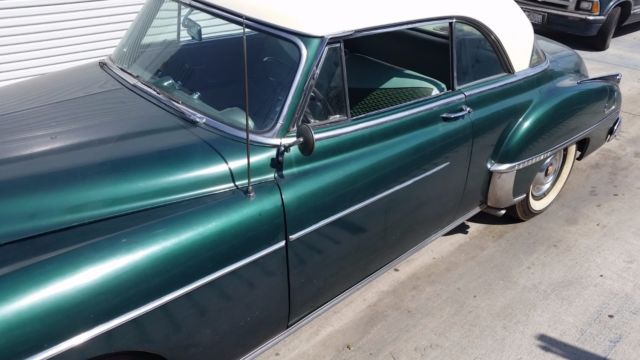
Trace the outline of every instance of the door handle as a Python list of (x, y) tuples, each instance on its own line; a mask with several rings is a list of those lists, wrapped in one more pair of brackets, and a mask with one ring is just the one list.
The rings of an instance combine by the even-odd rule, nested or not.
[(460, 111), (453, 113), (445, 113), (441, 115), (441, 116), (444, 121), (454, 121), (462, 118), (466, 115), (471, 113), (474, 111), (469, 107), (463, 104)]

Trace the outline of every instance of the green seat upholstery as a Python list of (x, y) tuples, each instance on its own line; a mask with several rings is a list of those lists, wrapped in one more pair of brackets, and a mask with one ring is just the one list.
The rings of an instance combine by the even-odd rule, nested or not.
[(352, 116), (357, 116), (437, 94), (446, 91), (446, 86), (439, 81), (409, 70), (403, 69), (387, 63), (359, 54), (348, 54), (346, 60), (349, 89), (349, 95)]

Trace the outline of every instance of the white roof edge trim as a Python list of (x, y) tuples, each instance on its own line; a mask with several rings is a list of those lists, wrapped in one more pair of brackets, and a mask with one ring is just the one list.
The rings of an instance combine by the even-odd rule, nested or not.
[(465, 17), (473, 19), (483, 24), (494, 33), (503, 46), (516, 72), (529, 68), (534, 42), (534, 34), (531, 24), (518, 5), (512, 0), (492, 0), (490, 5), (486, 1), (470, 0), (449, 0), (438, 2), (431, 2), (411, 0), (394, 0), (393, 2), (379, 3), (366, 0), (324, 0), (320, 1), (294, 0), (200, 0), (200, 2), (237, 14), (298, 33), (321, 37), (347, 33), (366, 29), (404, 23), (427, 21), (432, 18), (453, 17)]

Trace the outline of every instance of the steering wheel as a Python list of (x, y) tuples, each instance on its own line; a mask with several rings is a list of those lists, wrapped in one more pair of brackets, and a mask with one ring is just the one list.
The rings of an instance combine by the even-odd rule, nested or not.
[[(332, 114), (335, 114), (335, 111), (331, 104), (321, 92), (317, 89), (313, 88), (309, 98), (309, 102), (305, 111), (306, 116), (310, 119), (311, 122), (316, 122), (328, 119)], [(318, 118), (323, 120), (315, 120)], [(320, 116), (313, 116), (314, 114)]]
[(290, 70), (291, 66), (279, 58), (271, 56), (267, 56), (262, 59), (263, 66), (267, 75), (268, 79), (275, 82), (282, 82), (285, 77), (286, 77), (286, 73)]

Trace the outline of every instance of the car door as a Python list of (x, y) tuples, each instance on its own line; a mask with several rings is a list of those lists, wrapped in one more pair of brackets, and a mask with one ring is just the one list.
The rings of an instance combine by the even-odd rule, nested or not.
[[(314, 130), (316, 138), (315, 151), (308, 157), (295, 148), (286, 155), (278, 178), (285, 206), (288, 235), (287, 239), (290, 280), (290, 323), (295, 322), (347, 290), (448, 224), (457, 210), (465, 184), (471, 145), (470, 126), (462, 92), (450, 90), (448, 23), (443, 23), (444, 34), (424, 33), (411, 29), (347, 39), (328, 45), (318, 68), (315, 83), (301, 121), (309, 124)], [(437, 80), (409, 68), (427, 72), (433, 63), (433, 72), (442, 78)], [(415, 44), (424, 45), (423, 60), (416, 59)], [(397, 54), (389, 59), (385, 54)]]
[(474, 24), (457, 21), (454, 26), (456, 88), (465, 94), (467, 106), (473, 110), (470, 116), (473, 132), (473, 148), (468, 177), (469, 179), (461, 205), (459, 214), (470, 208), (486, 203), (491, 174), (487, 166), (500, 139), (508, 128), (517, 122), (529, 108), (541, 78), (533, 76), (546, 67), (546, 59), (536, 46), (532, 55), (532, 68), (515, 74), (511, 73), (506, 59), (500, 55), (499, 45), (493, 41), (491, 35), (482, 31)]

